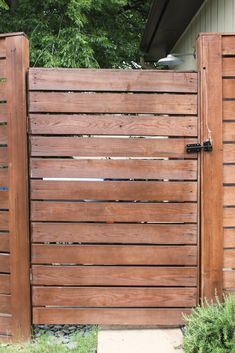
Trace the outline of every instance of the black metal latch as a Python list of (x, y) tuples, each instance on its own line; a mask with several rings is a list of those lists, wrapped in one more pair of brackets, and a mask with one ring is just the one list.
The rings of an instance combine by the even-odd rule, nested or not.
[(213, 150), (213, 146), (210, 140), (206, 140), (208, 141), (204, 141), (203, 144), (198, 143), (192, 144), (188, 144), (186, 145), (186, 149), (187, 153), (192, 153), (201, 152), (201, 150), (205, 151), (206, 152), (211, 152)]

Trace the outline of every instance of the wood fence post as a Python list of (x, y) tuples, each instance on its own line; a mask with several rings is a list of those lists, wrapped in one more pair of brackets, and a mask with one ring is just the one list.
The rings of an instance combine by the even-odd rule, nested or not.
[(198, 39), (197, 48), (199, 79), (199, 100), (201, 127), (201, 142), (205, 141), (211, 136), (213, 144), (213, 152), (202, 152), (201, 159), (201, 298), (206, 298), (210, 301), (214, 299), (216, 293), (221, 299), (223, 286), (223, 185), (223, 153), (222, 130), (222, 58), (221, 35), (212, 33), (202, 33)]
[(29, 215), (28, 180), (28, 159), (27, 136), (27, 117), (26, 100), (27, 96), (26, 85), (26, 77), (29, 65), (29, 45), (28, 40), (23, 33), (19, 33), (6, 36), (7, 94), (8, 110), (8, 134), (9, 156), (9, 221), (10, 245), (11, 294), (12, 326), (12, 337), (13, 341), (24, 341), (30, 339), (31, 331), (31, 315), (30, 292), (30, 277)]

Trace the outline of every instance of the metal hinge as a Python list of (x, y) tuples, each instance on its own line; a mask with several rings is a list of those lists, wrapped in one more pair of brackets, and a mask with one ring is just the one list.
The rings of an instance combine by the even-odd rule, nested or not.
[(213, 150), (213, 146), (211, 141), (209, 140), (206, 141), (204, 141), (203, 144), (198, 143), (192, 144), (187, 144), (186, 147), (186, 152), (188, 153), (192, 153), (201, 152), (202, 149), (205, 152), (211, 152)]

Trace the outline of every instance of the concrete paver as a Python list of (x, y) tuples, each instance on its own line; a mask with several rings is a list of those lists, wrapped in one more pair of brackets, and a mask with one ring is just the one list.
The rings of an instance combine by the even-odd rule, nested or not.
[(183, 353), (182, 346), (182, 342), (183, 338), (182, 333), (180, 329), (111, 329), (100, 329), (98, 336), (98, 353)]

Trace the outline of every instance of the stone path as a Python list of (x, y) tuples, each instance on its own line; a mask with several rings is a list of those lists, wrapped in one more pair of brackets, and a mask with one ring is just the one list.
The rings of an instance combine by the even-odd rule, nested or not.
[(182, 346), (182, 333), (180, 329), (110, 329), (100, 328), (98, 335), (98, 349), (97, 353), (183, 353)]

